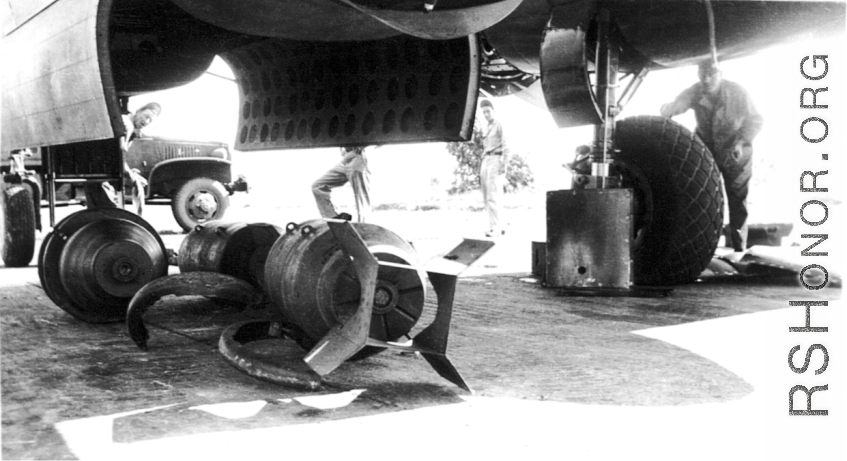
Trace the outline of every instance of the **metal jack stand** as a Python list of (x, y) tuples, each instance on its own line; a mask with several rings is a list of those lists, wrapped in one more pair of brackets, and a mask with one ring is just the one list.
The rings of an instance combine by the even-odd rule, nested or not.
[(428, 276), (436, 291), (438, 306), (434, 321), (406, 344), (377, 340), (369, 337), (379, 265), (383, 265), (416, 271), (416, 267), (376, 260), (354, 227), (347, 221), (327, 220), (331, 231), (345, 253), (351, 260), (361, 287), (361, 294), (357, 310), (346, 322), (335, 326), (307, 353), (303, 360), (309, 369), (295, 372), (263, 360), (242, 346), (253, 341), (291, 336), (292, 332), (281, 329), (276, 322), (247, 322), (230, 326), (221, 337), (218, 349), (232, 365), (251, 376), (278, 383), (316, 389), (320, 384), (320, 378), (331, 372), (366, 346), (420, 353), (441, 376), (465, 390), (471, 391), (446, 354), (457, 276), (493, 246), (493, 242), (467, 239), (443, 257), (430, 262), (426, 267)]
[[(619, 48), (613, 43), (609, 11), (603, 10), (597, 14), (596, 80), (594, 88), (600, 122), (595, 127), (593, 148), (590, 153), (591, 171), (582, 184), (583, 188), (547, 192), (547, 238), (545, 252), (544, 282), (546, 286), (560, 289), (561, 293), (566, 295), (615, 296), (664, 296), (669, 290), (633, 287), (632, 248), (634, 239), (634, 199), (632, 189), (622, 188), (620, 178), (612, 170), (616, 152), (613, 142), (616, 120), (620, 107), (617, 99)], [(629, 83), (638, 85), (643, 77), (643, 71)], [(628, 87), (623, 97), (630, 92)]]

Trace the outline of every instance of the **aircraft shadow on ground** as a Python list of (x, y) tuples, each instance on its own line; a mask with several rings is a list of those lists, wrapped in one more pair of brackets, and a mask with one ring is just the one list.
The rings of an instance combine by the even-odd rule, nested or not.
[[(3, 420), (19, 421), (20, 428), (4, 427), (4, 435), (31, 433), (58, 418), (66, 420), (176, 404), (168, 409), (116, 419), (114, 426), (114, 441), (134, 441), (151, 438), (333, 420), (462, 402), (465, 392), (440, 377), (419, 356), (387, 351), (367, 359), (343, 364), (325, 377), (320, 395), (365, 389), (362, 394), (345, 408), (321, 410), (282, 400), (313, 394), (256, 380), (230, 367), (216, 351), (220, 332), (233, 322), (265, 316), (268, 312), (215, 302), (201, 297), (164, 298), (144, 316), (151, 333), (149, 352), (140, 351), (127, 335), (123, 324), (95, 325), (78, 321), (54, 306), (38, 287), (31, 285), (3, 289), (11, 304), (27, 308), (3, 308)], [(734, 401), (753, 391), (751, 385), (719, 365), (688, 350), (633, 333), (642, 329), (668, 326), (786, 307), (789, 299), (806, 290), (786, 283), (700, 283), (677, 287), (667, 298), (580, 298), (559, 296), (555, 291), (521, 281), (525, 273), (460, 279), (456, 294), (448, 355), (477, 396), (563, 401), (592, 405), (680, 405)], [(237, 421), (188, 408), (198, 405), (249, 401), (268, 402), (257, 415)], [(428, 290), (424, 314), (412, 334), (430, 322), (436, 296)], [(284, 342), (285, 360), (298, 360), (306, 353), (291, 341)], [(46, 412), (48, 407), (54, 416), (29, 423), (24, 415)]]

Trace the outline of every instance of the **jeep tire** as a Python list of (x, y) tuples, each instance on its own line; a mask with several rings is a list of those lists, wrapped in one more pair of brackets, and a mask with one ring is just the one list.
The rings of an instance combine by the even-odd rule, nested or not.
[(635, 198), (635, 241), (633, 247), (633, 272), (635, 285), (671, 285), (691, 282), (696, 279), (709, 263), (713, 255), (721, 232), (723, 216), (723, 200), (720, 174), (711, 153), (700, 139), (686, 128), (671, 120), (655, 116), (639, 116), (618, 121), (614, 138), (618, 152), (615, 169), (622, 177), (623, 187), (633, 187)]
[(36, 213), (32, 190), (28, 184), (8, 184), (0, 182), (0, 234), (2, 234), (2, 241), (0, 241), (0, 250), (4, 264), (9, 267), (27, 267), (34, 256), (36, 225), (35, 213)]
[(229, 197), (227, 191), (221, 183), (215, 180), (203, 177), (190, 180), (179, 187), (172, 200), (172, 211), (175, 219), (185, 232), (189, 232), (198, 225), (207, 222), (221, 219), (229, 206)]

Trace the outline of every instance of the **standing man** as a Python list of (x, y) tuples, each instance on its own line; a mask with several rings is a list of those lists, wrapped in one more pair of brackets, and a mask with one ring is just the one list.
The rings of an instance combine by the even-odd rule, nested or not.
[(369, 194), (369, 183), (370, 173), (368, 169), (364, 147), (341, 147), (342, 161), (333, 167), (313, 183), (312, 189), (321, 217), (328, 218), (341, 217), (349, 220), (350, 216), (339, 215), (331, 201), (331, 189), (345, 185), (349, 181), (352, 185), (358, 217), (358, 222), (365, 222), (371, 210)]
[(482, 159), (480, 169), (480, 183), (483, 195), (484, 207), (488, 214), (489, 220), (489, 230), (484, 234), (488, 237), (492, 237), (505, 234), (505, 230), (500, 226), (500, 208), (498, 201), (500, 191), (498, 185), (498, 177), (504, 174), (507, 162), (508, 148), (505, 141), (501, 124), (496, 118), (494, 107), (490, 100), (485, 99), (479, 104), (488, 125), (483, 131), (482, 141), (483, 147)]
[(736, 83), (722, 79), (722, 74), (716, 62), (711, 59), (700, 63), (698, 70), (699, 82), (685, 90), (672, 102), (662, 106), (660, 112), (663, 117), (672, 117), (683, 113), (690, 109), (694, 110), (697, 125), (696, 132), (712, 153), (723, 178), (729, 212), (729, 226), (731, 234), (731, 244), (736, 253), (731, 259), (740, 259), (746, 249), (748, 212), (746, 200), (752, 175), (752, 141), (762, 128), (763, 120), (745, 89)]
[[(122, 117), (126, 132), (120, 139), (120, 146), (125, 158), (132, 143), (135, 138), (142, 136), (142, 129), (154, 121), (161, 111), (161, 107), (158, 103), (152, 102), (141, 107), (133, 114), (127, 114)], [(105, 207), (116, 207), (118, 199), (114, 189), (107, 181), (99, 183), (86, 183), (84, 187), (86, 196), (86, 208)], [(144, 188), (148, 183), (140, 174), (130, 168), (126, 161), (123, 162), (124, 174), (129, 177), (131, 183), (138, 190), (132, 193), (137, 196), (136, 212), (140, 215), (143, 208), (143, 202), (145, 194)]]

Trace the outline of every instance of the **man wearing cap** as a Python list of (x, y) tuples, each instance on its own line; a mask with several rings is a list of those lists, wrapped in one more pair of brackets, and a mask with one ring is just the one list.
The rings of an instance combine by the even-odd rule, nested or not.
[(491, 237), (505, 234), (505, 230), (500, 226), (500, 208), (498, 203), (499, 191), (497, 178), (505, 173), (506, 163), (508, 153), (508, 147), (505, 141), (501, 124), (497, 119), (493, 104), (490, 100), (485, 99), (479, 105), (488, 124), (483, 130), (482, 140), (483, 148), (482, 159), (480, 169), (480, 183), (483, 196), (484, 207), (488, 214), (489, 220), (489, 229), (484, 235)]
[[(142, 136), (142, 129), (151, 124), (161, 112), (161, 107), (158, 103), (152, 102), (141, 107), (134, 114), (126, 114), (122, 117), (126, 132), (120, 139), (120, 145), (125, 158), (134, 139)], [(84, 187), (86, 195), (86, 204), (87, 208), (104, 207), (117, 207), (117, 197), (113, 187), (107, 182), (100, 183), (86, 183)], [(136, 206), (137, 211), (140, 215), (143, 208), (144, 192), (143, 188), (147, 185), (147, 181), (137, 172), (131, 169), (124, 160), (123, 168), (131, 183), (137, 190), (132, 194), (138, 198)]]
[(338, 214), (331, 200), (331, 190), (350, 182), (353, 189), (358, 222), (365, 222), (371, 210), (369, 194), (370, 190), (369, 184), (370, 174), (367, 164), (367, 159), (364, 147), (341, 147), (342, 160), (313, 183), (312, 190), (321, 216), (325, 218), (339, 218), (348, 220), (352, 218), (347, 213)]
[(716, 62), (711, 59), (700, 63), (698, 73), (700, 82), (683, 91), (675, 100), (662, 106), (660, 112), (663, 117), (673, 117), (693, 108), (697, 124), (696, 133), (710, 150), (723, 177), (729, 211), (729, 227), (731, 234), (731, 245), (739, 257), (746, 250), (748, 210), (746, 200), (752, 175), (752, 141), (762, 128), (763, 120), (745, 89), (736, 83), (722, 79), (722, 74)]

